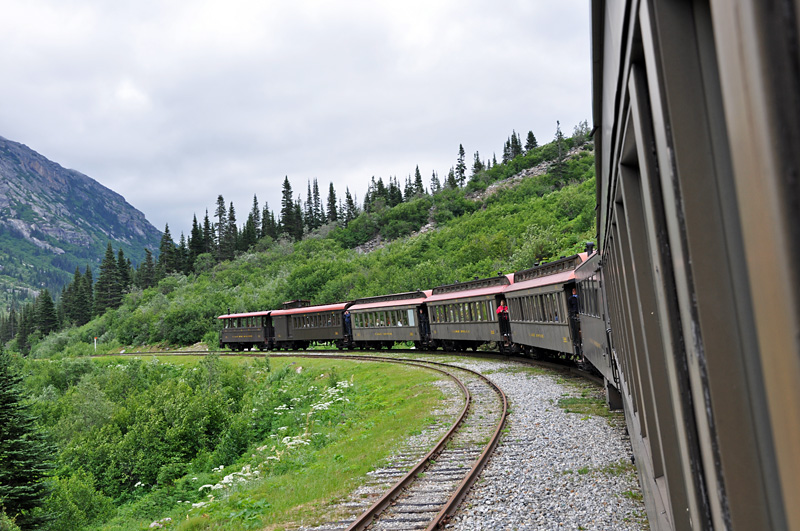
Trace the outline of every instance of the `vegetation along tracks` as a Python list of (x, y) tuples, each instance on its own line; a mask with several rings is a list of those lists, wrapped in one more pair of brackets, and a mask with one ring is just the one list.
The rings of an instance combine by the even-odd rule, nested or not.
[[(457, 418), (443, 437), (420, 459), (421, 452), (408, 451), (394, 458), (395, 463), (380, 479), (385, 485), (387, 477), (400, 478), (384, 492), (362, 498), (363, 508), (351, 507), (363, 511), (355, 520), (342, 519), (313, 528), (320, 530), (404, 529), (435, 529), (440, 527), (456, 509), (485, 465), (497, 444), (506, 420), (508, 405), (504, 392), (486, 377), (472, 370), (434, 361), (357, 355), (295, 353), (289, 354), (270, 353), (270, 357), (307, 357), (362, 361), (398, 363), (428, 368), (447, 375), (459, 388), (463, 397), (463, 406)], [(166, 355), (185, 354), (181, 352)], [(366, 506), (375, 499), (371, 506)]]

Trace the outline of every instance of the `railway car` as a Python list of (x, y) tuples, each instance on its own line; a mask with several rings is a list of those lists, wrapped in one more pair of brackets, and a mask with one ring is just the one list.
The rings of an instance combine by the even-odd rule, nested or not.
[(585, 261), (575, 269), (575, 278), (578, 300), (578, 316), (580, 325), (581, 353), (586, 363), (590, 364), (604, 379), (607, 403), (612, 410), (620, 410), (623, 406), (619, 390), (619, 380), (614, 358), (610, 355), (608, 337), (610, 330), (607, 316), (600, 264), (600, 254), (589, 249), (589, 254)]
[(219, 348), (228, 348), (237, 351), (256, 349), (265, 350), (272, 348), (272, 340), (274, 332), (269, 311), (260, 312), (228, 314), (217, 317), (223, 323), (219, 338)]
[(340, 349), (345, 347), (347, 343), (343, 313), (353, 302), (344, 302), (334, 304), (310, 306), (305, 304), (272, 311), (270, 315), (274, 330), (274, 348), (281, 349), (299, 350), (308, 348), (312, 343), (336, 345)]
[(501, 351), (511, 351), (512, 345), (509, 330), (501, 330), (502, 323), (497, 314), (497, 308), (504, 299), (503, 294), (507, 287), (513, 283), (513, 275), (497, 275), (499, 276), (441, 286), (434, 288), (431, 296), (426, 299), (430, 322), (432, 345), (452, 351), (463, 351), (471, 347), (475, 352), (478, 347), (486, 343), (496, 342)]
[(417, 348), (427, 348), (431, 342), (428, 315), (425, 303), (432, 291), (416, 291), (398, 294), (357, 299), (348, 309), (351, 321), (351, 345), (355, 348), (389, 348), (399, 342), (413, 342)]
[(800, 530), (800, 275), (800, 77), (800, 4), (795, 0), (756, 0), (592, 1), (593, 52), (593, 94), (597, 187), (599, 265), (611, 332), (607, 339), (612, 364), (618, 366), (619, 388), (652, 529)]
[(520, 346), (526, 354), (533, 354), (536, 358), (544, 351), (566, 355), (576, 361), (581, 361), (580, 338), (580, 324), (577, 311), (569, 313), (567, 302), (576, 286), (575, 277), (575, 269), (588, 257), (585, 252), (514, 273), (514, 283), (503, 291), (509, 307), (511, 336), (513, 343)]

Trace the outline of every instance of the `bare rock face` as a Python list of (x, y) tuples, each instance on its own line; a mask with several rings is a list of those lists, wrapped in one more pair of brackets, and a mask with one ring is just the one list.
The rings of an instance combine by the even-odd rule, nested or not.
[(144, 248), (157, 249), (162, 234), (149, 223), (143, 214), (125, 201), (123, 197), (83, 174), (60, 166), (24, 145), (0, 137), (0, 239), (3, 249), (0, 256), (0, 289), (17, 284), (59, 288), (60, 281), (66, 281), (76, 267), (97, 264), (104, 254), (108, 241), (116, 249), (122, 248), (126, 256), (136, 264), (144, 258)]

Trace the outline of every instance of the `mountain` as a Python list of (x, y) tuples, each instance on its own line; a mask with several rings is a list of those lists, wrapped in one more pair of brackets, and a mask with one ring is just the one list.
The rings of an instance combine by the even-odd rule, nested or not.
[(24, 145), (0, 137), (0, 307), (6, 307), (13, 294), (18, 300), (28, 298), (45, 287), (56, 293), (71, 279), (76, 267), (91, 266), (96, 279), (98, 266), (110, 241), (116, 252), (120, 248), (135, 265), (144, 260), (144, 249), (158, 250), (161, 233), (149, 223), (143, 214), (125, 201), (123, 197), (80, 172), (66, 169)]

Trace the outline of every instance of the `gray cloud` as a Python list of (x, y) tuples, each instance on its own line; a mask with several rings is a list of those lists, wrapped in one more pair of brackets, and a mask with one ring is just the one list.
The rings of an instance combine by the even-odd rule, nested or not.
[(361, 198), (370, 176), (406, 178), (418, 164), (426, 182), (434, 169), (442, 175), (454, 164), (460, 142), (471, 158), (476, 149), (484, 159), (499, 151), (513, 128), (523, 134), (532, 129), (541, 143), (552, 139), (558, 119), (567, 135), (578, 121), (590, 118), (589, 4), (585, 1), (546, 2), (420, 1), (397, 2), (208, 0), (199, 2), (146, 0), (134, 3), (110, 3), (94, 0), (12, 2), (0, 0), (3, 15), (0, 25), (6, 51), (0, 58), (5, 81), (0, 86), (0, 135), (24, 143), (62, 165), (81, 171), (123, 195), (160, 229), (169, 221), (173, 236), (189, 230), (193, 212), (201, 218), (206, 208), (212, 211), (218, 194), (235, 203), (241, 222), (251, 206), (253, 194), (277, 211), (283, 177), (288, 174), (296, 193), (305, 194), (307, 180), (317, 178), (325, 194), (331, 180), (341, 195), (347, 186)]

